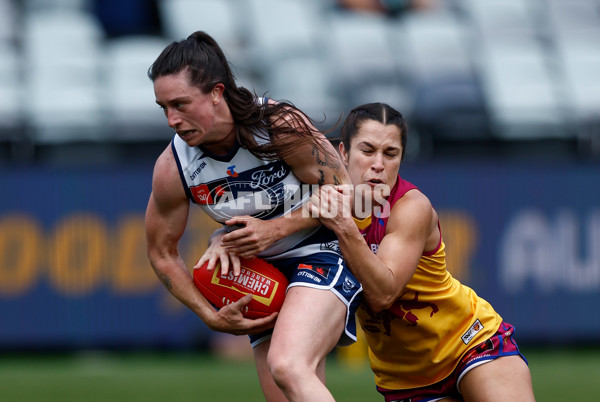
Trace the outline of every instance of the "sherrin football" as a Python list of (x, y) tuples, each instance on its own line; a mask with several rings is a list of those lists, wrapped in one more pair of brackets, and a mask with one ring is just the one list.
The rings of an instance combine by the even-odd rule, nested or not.
[(258, 318), (265, 317), (280, 310), (284, 300), (288, 282), (287, 278), (271, 264), (259, 258), (252, 259), (241, 259), (241, 272), (238, 278), (234, 276), (231, 266), (227, 275), (222, 275), (219, 262), (212, 271), (207, 270), (208, 261), (200, 268), (193, 271), (195, 285), (209, 302), (219, 309), (224, 306), (237, 301), (248, 293), (253, 294), (253, 299), (242, 312), (246, 318)]

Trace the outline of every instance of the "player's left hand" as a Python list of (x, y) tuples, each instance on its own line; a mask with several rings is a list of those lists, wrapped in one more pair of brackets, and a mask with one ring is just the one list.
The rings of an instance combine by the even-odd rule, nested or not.
[(274, 223), (267, 220), (263, 220), (249, 216), (241, 216), (232, 218), (224, 223), (230, 227), (238, 227), (221, 237), (221, 246), (229, 253), (244, 258), (251, 258), (262, 252), (272, 245), (275, 241), (279, 240)]
[(220, 263), (220, 267), (222, 275), (227, 275), (230, 268), (233, 270), (234, 276), (239, 276), (241, 271), (241, 264), (238, 256), (232, 253), (230, 253), (222, 247), (221, 240), (224, 234), (227, 233), (225, 229), (218, 229), (210, 236), (208, 248), (194, 266), (193, 269), (199, 269), (208, 261), (207, 270), (211, 271), (217, 266), (217, 262)]

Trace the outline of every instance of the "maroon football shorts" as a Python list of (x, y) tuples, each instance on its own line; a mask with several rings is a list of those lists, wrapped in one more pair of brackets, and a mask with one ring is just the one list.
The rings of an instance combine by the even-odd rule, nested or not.
[(497, 358), (506, 356), (517, 355), (521, 356), (527, 364), (525, 357), (521, 354), (513, 337), (514, 327), (510, 324), (503, 321), (497, 331), (492, 337), (469, 350), (463, 355), (456, 368), (448, 377), (437, 383), (424, 387), (402, 390), (389, 390), (377, 387), (378, 391), (385, 396), (385, 402), (402, 402), (435, 401), (445, 398), (461, 398), (459, 389), (461, 380), (466, 373), (477, 366), (490, 362)]

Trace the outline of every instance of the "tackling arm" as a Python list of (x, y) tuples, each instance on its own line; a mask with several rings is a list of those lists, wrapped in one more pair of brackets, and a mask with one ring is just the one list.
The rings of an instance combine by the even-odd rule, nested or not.
[(411, 191), (395, 204), (391, 211), (385, 236), (378, 246), (377, 254), (374, 254), (358, 229), (352, 217), (349, 200), (352, 196), (350, 190), (343, 194), (341, 188), (323, 187), (319, 193), (311, 197), (311, 209), (320, 216), (321, 222), (336, 233), (344, 259), (363, 287), (363, 292), (366, 302), (373, 311), (378, 312), (392, 305), (414, 274), (419, 260), (431, 235), (432, 209), (426, 197), (417, 191)]

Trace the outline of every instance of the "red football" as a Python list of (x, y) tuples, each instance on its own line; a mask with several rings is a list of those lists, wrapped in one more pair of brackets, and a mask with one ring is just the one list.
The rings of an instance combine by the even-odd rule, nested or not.
[(211, 272), (206, 269), (208, 262), (200, 268), (193, 271), (193, 276), (196, 286), (208, 301), (218, 308), (234, 302), (249, 293), (253, 294), (253, 299), (242, 312), (246, 318), (262, 318), (280, 310), (284, 300), (288, 282), (287, 278), (275, 267), (262, 259), (255, 258), (250, 260), (241, 259), (241, 272), (238, 278), (234, 276), (231, 266), (227, 275), (222, 276), (219, 263)]

